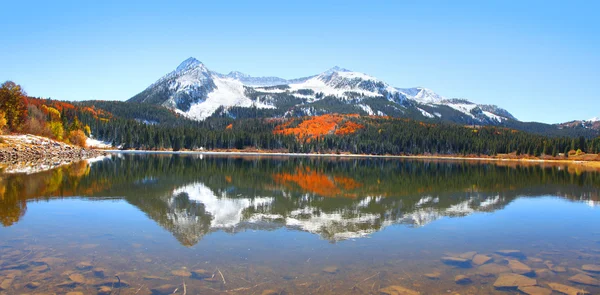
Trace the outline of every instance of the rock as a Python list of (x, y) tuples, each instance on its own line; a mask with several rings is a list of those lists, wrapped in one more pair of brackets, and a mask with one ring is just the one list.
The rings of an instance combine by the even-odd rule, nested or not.
[(175, 276), (184, 277), (189, 277), (193, 274), (192, 273), (184, 269), (178, 269), (180, 270), (175, 270), (171, 271), (171, 274)]
[(73, 288), (77, 286), (77, 283), (73, 281), (65, 281), (56, 285), (56, 287), (63, 288)]
[(101, 268), (94, 268), (93, 271), (94, 276), (101, 278), (104, 278), (105, 276), (105, 269)]
[(0, 291), (4, 291), (9, 290), (10, 287), (12, 286), (13, 280), (12, 278), (8, 278), (10, 279), (5, 279), (0, 282)]
[(587, 292), (587, 291), (575, 288), (565, 285), (557, 283), (548, 283), (548, 284), (553, 290), (562, 294), (573, 295), (591, 295), (591, 293)]
[(42, 273), (50, 270), (50, 267), (46, 264), (41, 264), (43, 265), (33, 267), (32, 270), (33, 271)]
[(583, 265), (582, 268), (584, 271), (593, 272), (600, 272), (600, 265), (595, 265), (590, 264), (586, 265)]
[(528, 257), (528, 259), (526, 259), (532, 263), (542, 263), (543, 261), (542, 259), (535, 257)]
[(151, 294), (154, 295), (164, 295), (173, 294), (173, 291), (178, 288), (177, 286), (169, 284), (165, 284), (155, 288), (151, 289)]
[(565, 267), (561, 266), (554, 266), (551, 270), (557, 273), (563, 273), (567, 272), (567, 269)]
[(472, 282), (472, 281), (468, 276), (462, 275), (458, 275), (456, 276), (455, 277), (455, 283), (460, 284), (468, 284)]
[(552, 290), (537, 286), (521, 286), (523, 287), (518, 287), (518, 290), (523, 293), (529, 295), (550, 295), (552, 294)]
[(81, 262), (77, 264), (76, 267), (79, 270), (90, 270), (94, 267), (93, 266), (91, 262)]
[(326, 273), (333, 274), (337, 273), (339, 271), (338, 267), (334, 266), (328, 266), (330, 267), (325, 267), (322, 271)]
[(491, 261), (493, 259), (490, 257), (485, 255), (477, 254), (472, 259), (472, 263), (476, 265), (482, 265), (487, 263)]
[(131, 286), (127, 281), (121, 279), (119, 282), (119, 280), (115, 278), (114, 280), (110, 281), (104, 281), (95, 285), (97, 287), (102, 287), (102, 286), (118, 288), (127, 288)]
[(143, 280), (155, 281), (156, 280), (168, 280), (167, 278), (156, 276), (148, 275), (143, 277)]
[(260, 294), (263, 295), (279, 295), (280, 293), (280, 292), (275, 290), (269, 289), (270, 290), (265, 290)]
[(436, 280), (440, 279), (441, 275), (441, 273), (437, 272), (434, 272), (430, 273), (424, 274), (424, 276), (431, 280)]
[(420, 292), (415, 291), (401, 286), (395, 285), (380, 289), (379, 292), (388, 295), (420, 295)]
[(537, 280), (530, 278), (517, 274), (511, 273), (501, 274), (494, 284), (493, 286), (498, 289), (517, 289), (518, 287), (533, 286), (537, 284)]
[(76, 273), (69, 275), (69, 279), (74, 282), (78, 284), (83, 284), (85, 281), (85, 279), (83, 275)]
[(600, 281), (587, 275), (583, 274), (577, 274), (567, 279), (570, 281), (575, 283), (593, 286), (600, 286)]
[(110, 295), (112, 293), (112, 289), (110, 287), (106, 286), (101, 286), (98, 290), (98, 295)]
[(463, 258), (465, 259), (472, 260), (475, 255), (477, 255), (477, 252), (471, 251), (473, 252), (466, 252), (458, 255), (459, 258)]
[(534, 272), (536, 277), (539, 278), (547, 278), (555, 276), (555, 273), (548, 269), (535, 269)]
[(457, 257), (445, 256), (447, 257), (442, 257), (441, 260), (443, 263), (454, 266), (465, 267), (470, 267), (471, 265), (471, 261), (468, 259)]
[(35, 289), (41, 286), (41, 283), (37, 282), (33, 281), (35, 282), (30, 282), (25, 286), (30, 289)]
[(190, 273), (192, 273), (192, 278), (199, 279), (203, 279), (208, 278), (213, 276), (213, 273), (203, 269), (196, 269), (198, 270), (194, 270)]
[(510, 268), (507, 267), (507, 266), (495, 264), (484, 264), (486, 265), (479, 266), (477, 269), (477, 274), (484, 276), (492, 276), (497, 275), (503, 273), (507, 273), (511, 272)]
[(526, 258), (526, 257), (521, 251), (517, 250), (500, 250), (495, 252), (497, 254), (504, 256), (519, 258), (519, 259)]
[(517, 260), (511, 260), (513, 259), (509, 260), (508, 265), (512, 272), (515, 273), (523, 275), (532, 274), (533, 270), (528, 266), (521, 262)]
[(66, 295), (84, 295), (84, 293), (80, 292), (67, 292)]

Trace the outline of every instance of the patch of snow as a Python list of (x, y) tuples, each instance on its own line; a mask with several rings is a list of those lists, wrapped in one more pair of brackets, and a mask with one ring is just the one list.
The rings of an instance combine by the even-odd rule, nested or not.
[(364, 111), (369, 115), (374, 115), (374, 112), (370, 106), (363, 104), (357, 104), (359, 105), (355, 105), (360, 108)]
[(192, 105), (188, 111), (184, 112), (180, 110), (175, 110), (178, 112), (190, 118), (198, 120), (204, 120), (213, 114), (220, 106), (227, 107), (237, 106), (244, 107), (250, 107), (255, 106), (258, 108), (276, 108), (273, 106), (258, 102), (254, 102), (245, 96), (244, 85), (238, 80), (227, 78), (218, 78), (214, 77), (213, 81), (216, 87), (208, 96), (204, 101)]
[(446, 99), (446, 98), (440, 95), (429, 89), (421, 87), (416, 87), (412, 88), (396, 88), (399, 92), (403, 94), (408, 98), (415, 101), (426, 104), (432, 104), (439, 103)]
[(482, 208), (486, 208), (498, 203), (500, 200), (500, 196), (498, 196), (491, 198), (487, 198), (487, 199), (480, 203), (479, 207)]
[(487, 111), (483, 111), (484, 115), (493, 120), (495, 120), (499, 122), (503, 122), (501, 121), (506, 120), (506, 118), (502, 117)]
[(430, 118), (434, 118), (435, 116), (426, 111), (422, 109), (417, 107), (417, 108), (421, 113), (424, 116)]
[(475, 109), (477, 106), (476, 104), (458, 103), (448, 103), (444, 105), (446, 105), (452, 108), (465, 114), (471, 116), (469, 117), (475, 118), (475, 117), (471, 112), (471, 110)]
[(86, 146), (92, 148), (111, 148), (112, 146), (110, 143), (106, 142), (91, 138), (87, 137), (89, 138), (86, 138)]

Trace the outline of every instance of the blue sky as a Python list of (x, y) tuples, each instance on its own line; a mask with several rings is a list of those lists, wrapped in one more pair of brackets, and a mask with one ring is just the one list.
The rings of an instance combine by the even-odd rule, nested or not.
[(375, 76), (397, 87), (424, 86), (448, 97), (468, 98), (476, 102), (496, 104), (507, 109), (521, 120), (553, 123), (600, 116), (600, 17), (600, 1), (326, 1), (164, 1), (3, 1), (0, 11), (2, 34), (0, 45), (0, 80), (12, 80), (22, 85), (30, 95), (66, 100), (126, 100), (174, 68), (190, 55), (204, 62), (210, 69), (224, 73), (237, 70), (253, 75), (272, 75), (289, 78), (316, 74), (336, 65)]

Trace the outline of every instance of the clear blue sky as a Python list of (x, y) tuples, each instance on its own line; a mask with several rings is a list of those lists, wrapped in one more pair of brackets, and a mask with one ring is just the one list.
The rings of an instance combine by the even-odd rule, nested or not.
[(191, 55), (204, 62), (210, 69), (224, 73), (237, 70), (253, 75), (272, 75), (289, 78), (316, 74), (336, 65), (373, 75), (397, 87), (424, 86), (448, 97), (459, 97), (502, 106), (524, 121), (560, 122), (600, 116), (600, 1), (327, 1), (211, 1), (21, 1), (2, 1), (0, 8), (0, 80), (12, 80), (22, 85), (30, 95), (65, 100), (125, 100), (139, 92)]

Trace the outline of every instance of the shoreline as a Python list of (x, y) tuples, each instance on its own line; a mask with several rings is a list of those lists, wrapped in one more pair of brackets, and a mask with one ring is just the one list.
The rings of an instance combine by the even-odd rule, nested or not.
[(43, 137), (29, 134), (20, 134), (16, 135), (2, 135), (0, 145), (0, 172), (9, 174), (20, 173), (24, 173), (29, 174), (53, 169), (62, 166), (86, 160), (97, 158), (107, 154), (107, 153), (101, 150), (90, 148), (84, 148), (68, 144)]
[(165, 151), (143, 150), (102, 150), (105, 152), (113, 154), (169, 154), (192, 155), (208, 155), (231, 156), (253, 156), (284, 157), (324, 157), (347, 158), (367, 158), (400, 159), (440, 160), (450, 160), (455, 161), (459, 160), (485, 162), (485, 161), (505, 163), (555, 164), (559, 164), (574, 165), (600, 169), (600, 161), (578, 160), (546, 159), (514, 158), (482, 157), (466, 157), (450, 155), (449, 156), (431, 155), (378, 155), (356, 154), (334, 154), (328, 153), (324, 154), (312, 153), (295, 153), (273, 152), (253, 152), (231, 151)]

